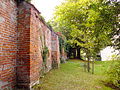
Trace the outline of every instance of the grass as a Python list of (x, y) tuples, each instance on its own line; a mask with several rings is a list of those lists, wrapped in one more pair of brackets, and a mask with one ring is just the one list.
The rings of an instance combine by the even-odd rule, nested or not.
[(40, 79), (40, 84), (34, 86), (35, 90), (113, 90), (109, 87), (106, 86), (101, 82), (107, 78), (105, 74), (106, 70), (108, 67), (110, 63), (111, 62), (104, 62), (96, 61), (95, 64), (95, 74), (92, 74), (84, 71), (83, 64), (84, 62), (83, 61), (75, 60), (69, 60), (67, 63), (63, 64), (62, 63), (59, 69), (56, 69), (50, 71), (50, 72), (45, 75), (45, 77)]

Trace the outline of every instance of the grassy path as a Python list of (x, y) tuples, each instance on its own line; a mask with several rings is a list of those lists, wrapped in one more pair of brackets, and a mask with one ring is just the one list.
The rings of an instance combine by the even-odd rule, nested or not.
[(93, 75), (89, 73), (85, 72), (84, 73), (83, 66), (82, 68), (83, 63), (82, 61), (72, 60), (71, 60), (64, 64), (61, 64), (60, 68), (58, 69), (52, 70), (48, 73), (46, 74), (44, 78), (41, 79), (41, 84), (40, 84), (34, 87), (38, 89), (34, 89), (36, 90), (113, 90), (110, 88), (105, 86), (101, 81), (105, 79), (106, 78), (104, 74), (103, 74), (105, 66), (105, 64), (102, 64), (104, 65), (98, 63), (95, 65), (96, 69), (95, 68), (96, 73)]

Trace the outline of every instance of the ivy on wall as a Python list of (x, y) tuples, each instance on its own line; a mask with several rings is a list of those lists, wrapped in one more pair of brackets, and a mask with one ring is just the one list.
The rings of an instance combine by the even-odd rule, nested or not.
[(44, 64), (45, 63), (46, 63), (48, 57), (48, 53), (49, 51), (47, 46), (45, 45), (43, 48), (42, 56)]
[(70, 45), (67, 43), (66, 39), (64, 39), (61, 37), (59, 37), (59, 45), (60, 53), (62, 53), (62, 49), (64, 48), (64, 50), (66, 53), (69, 52)]
[[(63, 55), (63, 53), (66, 52), (67, 54), (69, 47), (68, 49), (68, 45), (66, 41), (66, 40), (61, 37), (59, 37), (59, 46), (60, 54)], [(63, 56), (60, 57), (60, 62), (63, 63), (67, 62), (66, 61), (65, 59), (67, 59)], [(64, 50), (64, 52), (62, 51)]]
[(65, 44), (64, 40), (60, 37), (59, 38), (59, 45), (60, 53), (62, 53), (62, 49), (63, 49)]

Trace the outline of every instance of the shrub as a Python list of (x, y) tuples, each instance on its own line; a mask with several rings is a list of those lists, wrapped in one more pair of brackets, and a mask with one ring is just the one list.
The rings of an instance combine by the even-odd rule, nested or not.
[(109, 82), (110, 82), (116, 86), (120, 88), (120, 56), (118, 57), (119, 56), (115, 57), (114, 56), (112, 63), (109, 68), (107, 73), (109, 77)]

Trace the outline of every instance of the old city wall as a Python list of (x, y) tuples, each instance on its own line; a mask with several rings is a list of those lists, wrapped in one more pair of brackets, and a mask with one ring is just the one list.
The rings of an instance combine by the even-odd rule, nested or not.
[[(26, 2), (22, 2), (18, 5), (15, 0), (0, 0), (0, 90), (8, 89), (13, 90), (13, 88), (23, 88), (30, 89), (34, 84), (39, 83), (39, 79), (41, 75), (41, 73), (45, 73), (47, 72), (54, 67), (58, 67), (60, 62), (60, 58), (59, 45), (58, 35), (54, 32), (46, 25), (45, 21), (41, 18), (40, 13), (32, 4)], [(43, 59), (45, 46), (47, 49), (46, 59)]]

